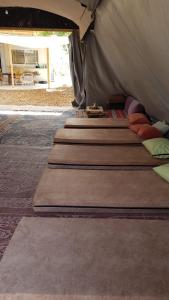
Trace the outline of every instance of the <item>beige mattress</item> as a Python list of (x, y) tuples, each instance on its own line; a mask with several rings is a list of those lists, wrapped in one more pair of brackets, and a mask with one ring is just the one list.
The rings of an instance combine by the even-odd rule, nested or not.
[(48, 160), (48, 164), (71, 165), (79, 165), (102, 166), (154, 166), (169, 162), (169, 160), (164, 160), (153, 158), (149, 153), (143, 146), (139, 145), (91, 145), (61, 144), (55, 144), (49, 155)]
[(83, 144), (135, 144), (139, 144), (143, 141), (138, 136), (129, 129), (78, 129), (62, 128), (57, 130), (57, 132), (54, 138), (54, 143), (59, 143), (76, 144), (74, 143)]
[(65, 208), (73, 207), (74, 211), (79, 207), (84, 208), (89, 207), (96, 208), (94, 207), (107, 208), (169, 208), (169, 183), (162, 179), (152, 170), (129, 170), (95, 170), (61, 169), (45, 169), (40, 181), (33, 200), (35, 209), (38, 207), (43, 209), (43, 207), (49, 208), (54, 207)]
[(125, 119), (121, 119), (103, 118), (70, 118), (66, 120), (65, 125), (64, 127), (67, 128), (127, 128), (129, 124), (127, 118)]

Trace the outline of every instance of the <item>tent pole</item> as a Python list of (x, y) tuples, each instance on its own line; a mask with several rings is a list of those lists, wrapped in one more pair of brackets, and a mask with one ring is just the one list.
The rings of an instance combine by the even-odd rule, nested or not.
[(9, 44), (9, 55), (10, 67), (11, 77), (12, 87), (14, 87), (14, 72), (13, 68), (12, 55), (11, 47)]
[(50, 83), (50, 52), (49, 48), (45, 49), (47, 50), (47, 72), (48, 84), (48, 88), (49, 90), (51, 86)]

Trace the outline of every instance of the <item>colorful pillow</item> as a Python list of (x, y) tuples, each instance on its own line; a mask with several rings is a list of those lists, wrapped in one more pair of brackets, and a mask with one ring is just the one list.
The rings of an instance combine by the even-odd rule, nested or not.
[(150, 126), (149, 124), (136, 124), (132, 125), (132, 123), (129, 127), (131, 130), (137, 134), (139, 131), (141, 127)]
[(153, 138), (155, 139), (150, 139), (142, 142), (145, 147), (152, 155), (153, 156), (157, 158), (163, 158), (161, 159), (169, 158), (169, 140), (165, 138)]
[(150, 124), (150, 122), (147, 117), (143, 114), (139, 113), (133, 113), (135, 114), (130, 114), (128, 117), (129, 123), (132, 124)]
[(133, 101), (134, 100), (135, 100), (132, 96), (128, 96), (125, 102), (125, 108), (124, 109), (127, 114), (128, 114), (128, 110), (130, 105)]
[(169, 125), (164, 122), (166, 121), (159, 121), (155, 123), (154, 122), (153, 127), (154, 127), (161, 131), (161, 132), (164, 136), (169, 130)]
[(164, 164), (166, 165), (157, 166), (159, 167), (154, 167), (153, 170), (164, 179), (168, 182), (169, 182), (169, 164)]
[(141, 126), (137, 133), (139, 137), (140, 136), (143, 139), (150, 139), (162, 137), (162, 133), (156, 128), (148, 124), (145, 125), (147, 126)]
[(145, 113), (145, 109), (143, 105), (136, 100), (134, 99), (131, 103), (128, 109), (128, 115), (135, 113), (143, 113), (143, 114)]

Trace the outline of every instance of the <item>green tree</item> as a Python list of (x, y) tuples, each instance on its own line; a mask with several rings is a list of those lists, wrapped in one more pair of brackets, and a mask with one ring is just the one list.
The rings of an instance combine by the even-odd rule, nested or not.
[(57, 31), (37, 31), (36, 34), (38, 36), (53, 36), (51, 35), (60, 36), (68, 36), (72, 33), (71, 32), (67, 32)]

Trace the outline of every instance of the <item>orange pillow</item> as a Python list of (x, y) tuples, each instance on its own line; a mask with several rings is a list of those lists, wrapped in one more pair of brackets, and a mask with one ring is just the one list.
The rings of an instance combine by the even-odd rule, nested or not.
[(130, 124), (150, 124), (150, 122), (147, 117), (143, 114), (139, 113), (134, 113), (129, 115), (128, 114), (128, 119)]
[(140, 128), (144, 126), (144, 127), (149, 126), (151, 125), (148, 124), (133, 124), (129, 126), (130, 129), (137, 134), (140, 129)]
[(156, 128), (152, 126), (147, 124), (147, 126), (142, 126), (137, 133), (141, 138), (146, 139), (150, 139), (162, 137), (162, 133)]

